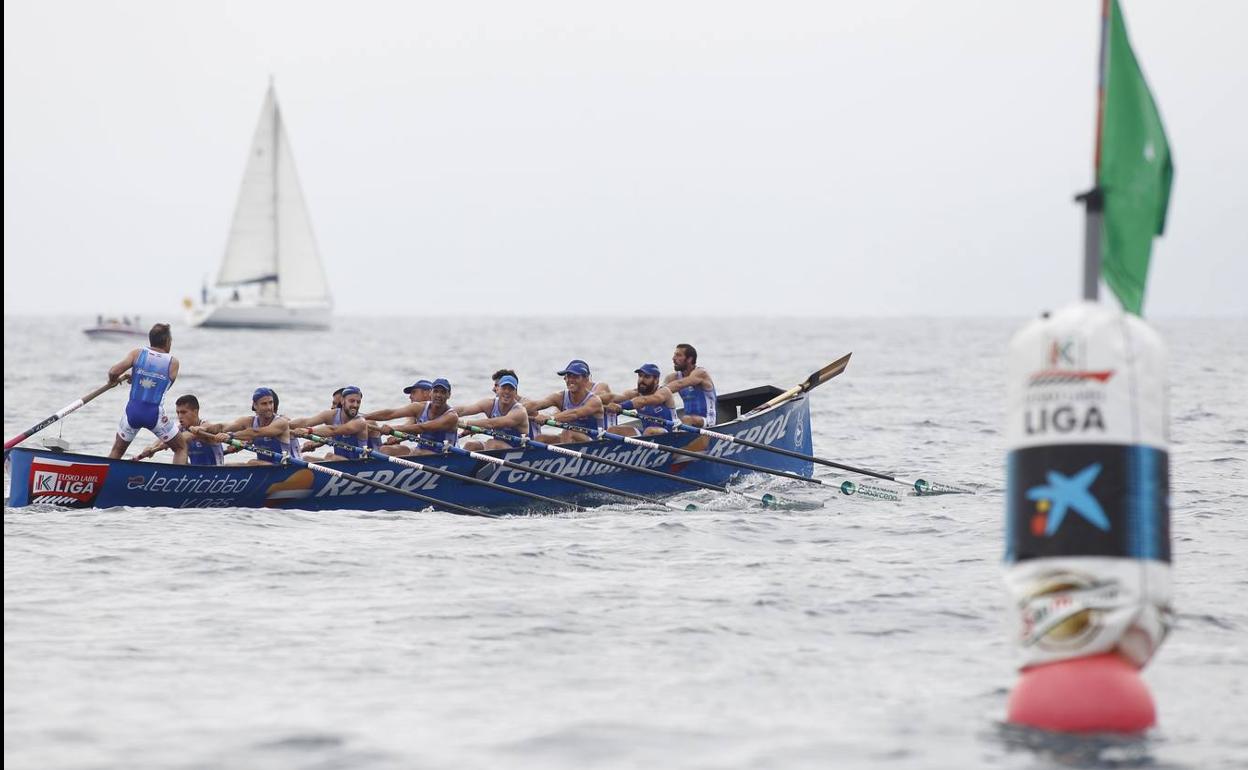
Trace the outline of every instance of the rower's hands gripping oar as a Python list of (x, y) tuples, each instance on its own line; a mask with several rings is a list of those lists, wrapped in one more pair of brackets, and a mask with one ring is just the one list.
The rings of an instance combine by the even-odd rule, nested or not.
[(302, 437), (327, 446), (358, 452), (363, 456), (386, 461), (393, 464), (429, 472), (433, 474), (457, 480), (465, 484), (481, 486), (539, 502), (559, 508), (569, 508), (577, 512), (584, 511), (582, 507), (569, 502), (514, 488), (448, 470), (427, 464), (416, 462), (406, 458), (388, 455), (365, 446), (359, 447), (340, 441), (320, 436), (310, 432)]
[[(602, 428), (591, 429), (546, 418), (542, 424), (591, 436), (598, 439), (644, 447), (650, 449), (734, 466), (749, 470), (795, 478), (808, 482), (809, 478), (737, 461), (714, 457), (691, 451), (612, 433)], [(793, 509), (810, 509), (822, 507), (822, 503), (814, 504), (803, 503), (782, 499), (769, 493), (759, 497), (725, 487), (724, 491), (742, 495), (767, 507), (781, 507)], [(540, 419), (539, 415), (530, 419)]]
[[(775, 453), (854, 473), (890, 481), (912, 487), (918, 495), (949, 494), (974, 494), (973, 490), (924, 479), (902, 477), (853, 466), (812, 455), (743, 439), (731, 435), (649, 415), (640, 414), (635, 410), (622, 413), (644, 420), (662, 423), (670, 429), (699, 434), (711, 438), (752, 448)], [(892, 494), (886, 490), (855, 482), (842, 482), (854, 486), (859, 494), (868, 494), (868, 490), (876, 497), (879, 493)]]

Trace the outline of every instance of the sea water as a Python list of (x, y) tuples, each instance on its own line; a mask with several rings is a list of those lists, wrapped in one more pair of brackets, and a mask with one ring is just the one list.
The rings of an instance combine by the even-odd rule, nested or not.
[[(595, 376), (622, 391), (642, 362), (669, 368), (674, 343), (694, 343), (722, 393), (766, 383), (787, 388), (846, 352), (854, 352), (846, 373), (811, 394), (814, 443), (818, 454), (860, 467), (974, 486), (980, 494), (873, 501), (791, 481), (750, 480), (746, 488), (824, 504), (815, 511), (771, 511), (701, 490), (681, 497), (700, 510), (659, 514), (620, 504), (573, 515), (483, 520), (441, 514), (161, 509), (5, 509), (5, 764), (12, 768), (459, 768), (471, 767), (916, 768), (1150, 767), (1241, 768), (1248, 766), (1248, 332), (1246, 320), (1158, 321), (1170, 350), (1176, 627), (1144, 674), (1160, 709), (1158, 729), (1136, 740), (1063, 739), (1003, 727), (1006, 697), (1017, 676), (1002, 582), (1004, 356), (1010, 335), (1025, 319), (749, 319), (657, 320), (646, 318), (464, 320), (339, 318), (332, 332), (193, 331), (175, 323), (173, 351), (183, 368), (170, 396), (194, 392), (207, 420), (245, 416), (255, 386), (274, 387), (286, 415), (305, 415), (328, 406), (331, 390), (349, 383), (363, 388), (365, 410), (405, 403), (402, 388), (420, 377), (448, 377), (456, 403), (485, 397), (495, 368), (516, 368), (523, 396), (543, 396), (562, 387), (555, 372), (573, 358), (589, 360)], [(11, 436), (96, 386), (133, 343), (88, 341), (79, 330), (90, 318), (5, 318), (4, 435)], [(83, 452), (107, 452), (125, 397), (112, 391), (44, 432)]]

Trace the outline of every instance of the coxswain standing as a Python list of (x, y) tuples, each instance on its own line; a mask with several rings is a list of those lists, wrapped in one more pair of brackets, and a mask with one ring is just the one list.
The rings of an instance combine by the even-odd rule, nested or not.
[(178, 359), (170, 354), (172, 340), (169, 324), (157, 323), (149, 330), (149, 346), (131, 350), (128, 355), (108, 370), (109, 383), (122, 382), (128, 371), (131, 383), (129, 397), (109, 457), (119, 460), (142, 428), (155, 434), (159, 440), (167, 442), (173, 450), (175, 464), (187, 464), (187, 452), (177, 421), (169, 419), (163, 408), (163, 397), (177, 377), (180, 365)]

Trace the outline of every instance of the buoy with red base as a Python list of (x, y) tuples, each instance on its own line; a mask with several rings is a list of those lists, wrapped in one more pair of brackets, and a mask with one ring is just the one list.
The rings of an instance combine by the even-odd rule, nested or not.
[(1012, 724), (1059, 732), (1086, 733), (1141, 733), (1156, 724), (1156, 711), (1151, 693), (1133, 665), (1114, 652), (1025, 668), (1009, 699), (1007, 719)]
[(1139, 318), (1092, 302), (1073, 304), (1028, 324), (1010, 341), (1007, 482), (1005, 529), (1005, 583), (1014, 601), (1021, 678), (1009, 702), (1009, 723), (1053, 731), (1083, 733), (1140, 733), (1156, 723), (1153, 700), (1139, 673), (1165, 638), (1172, 617), (1165, 351), (1159, 335)]

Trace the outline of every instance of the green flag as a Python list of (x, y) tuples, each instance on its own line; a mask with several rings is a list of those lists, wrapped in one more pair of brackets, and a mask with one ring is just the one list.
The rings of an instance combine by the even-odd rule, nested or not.
[(1173, 172), (1170, 151), (1158, 111), (1130, 46), (1118, 1), (1111, 0), (1104, 79), (1103, 119), (1097, 175), (1098, 186), (1104, 191), (1104, 225), (1101, 238), (1102, 252), (1102, 275), (1127, 311), (1140, 316), (1153, 236), (1163, 234)]

